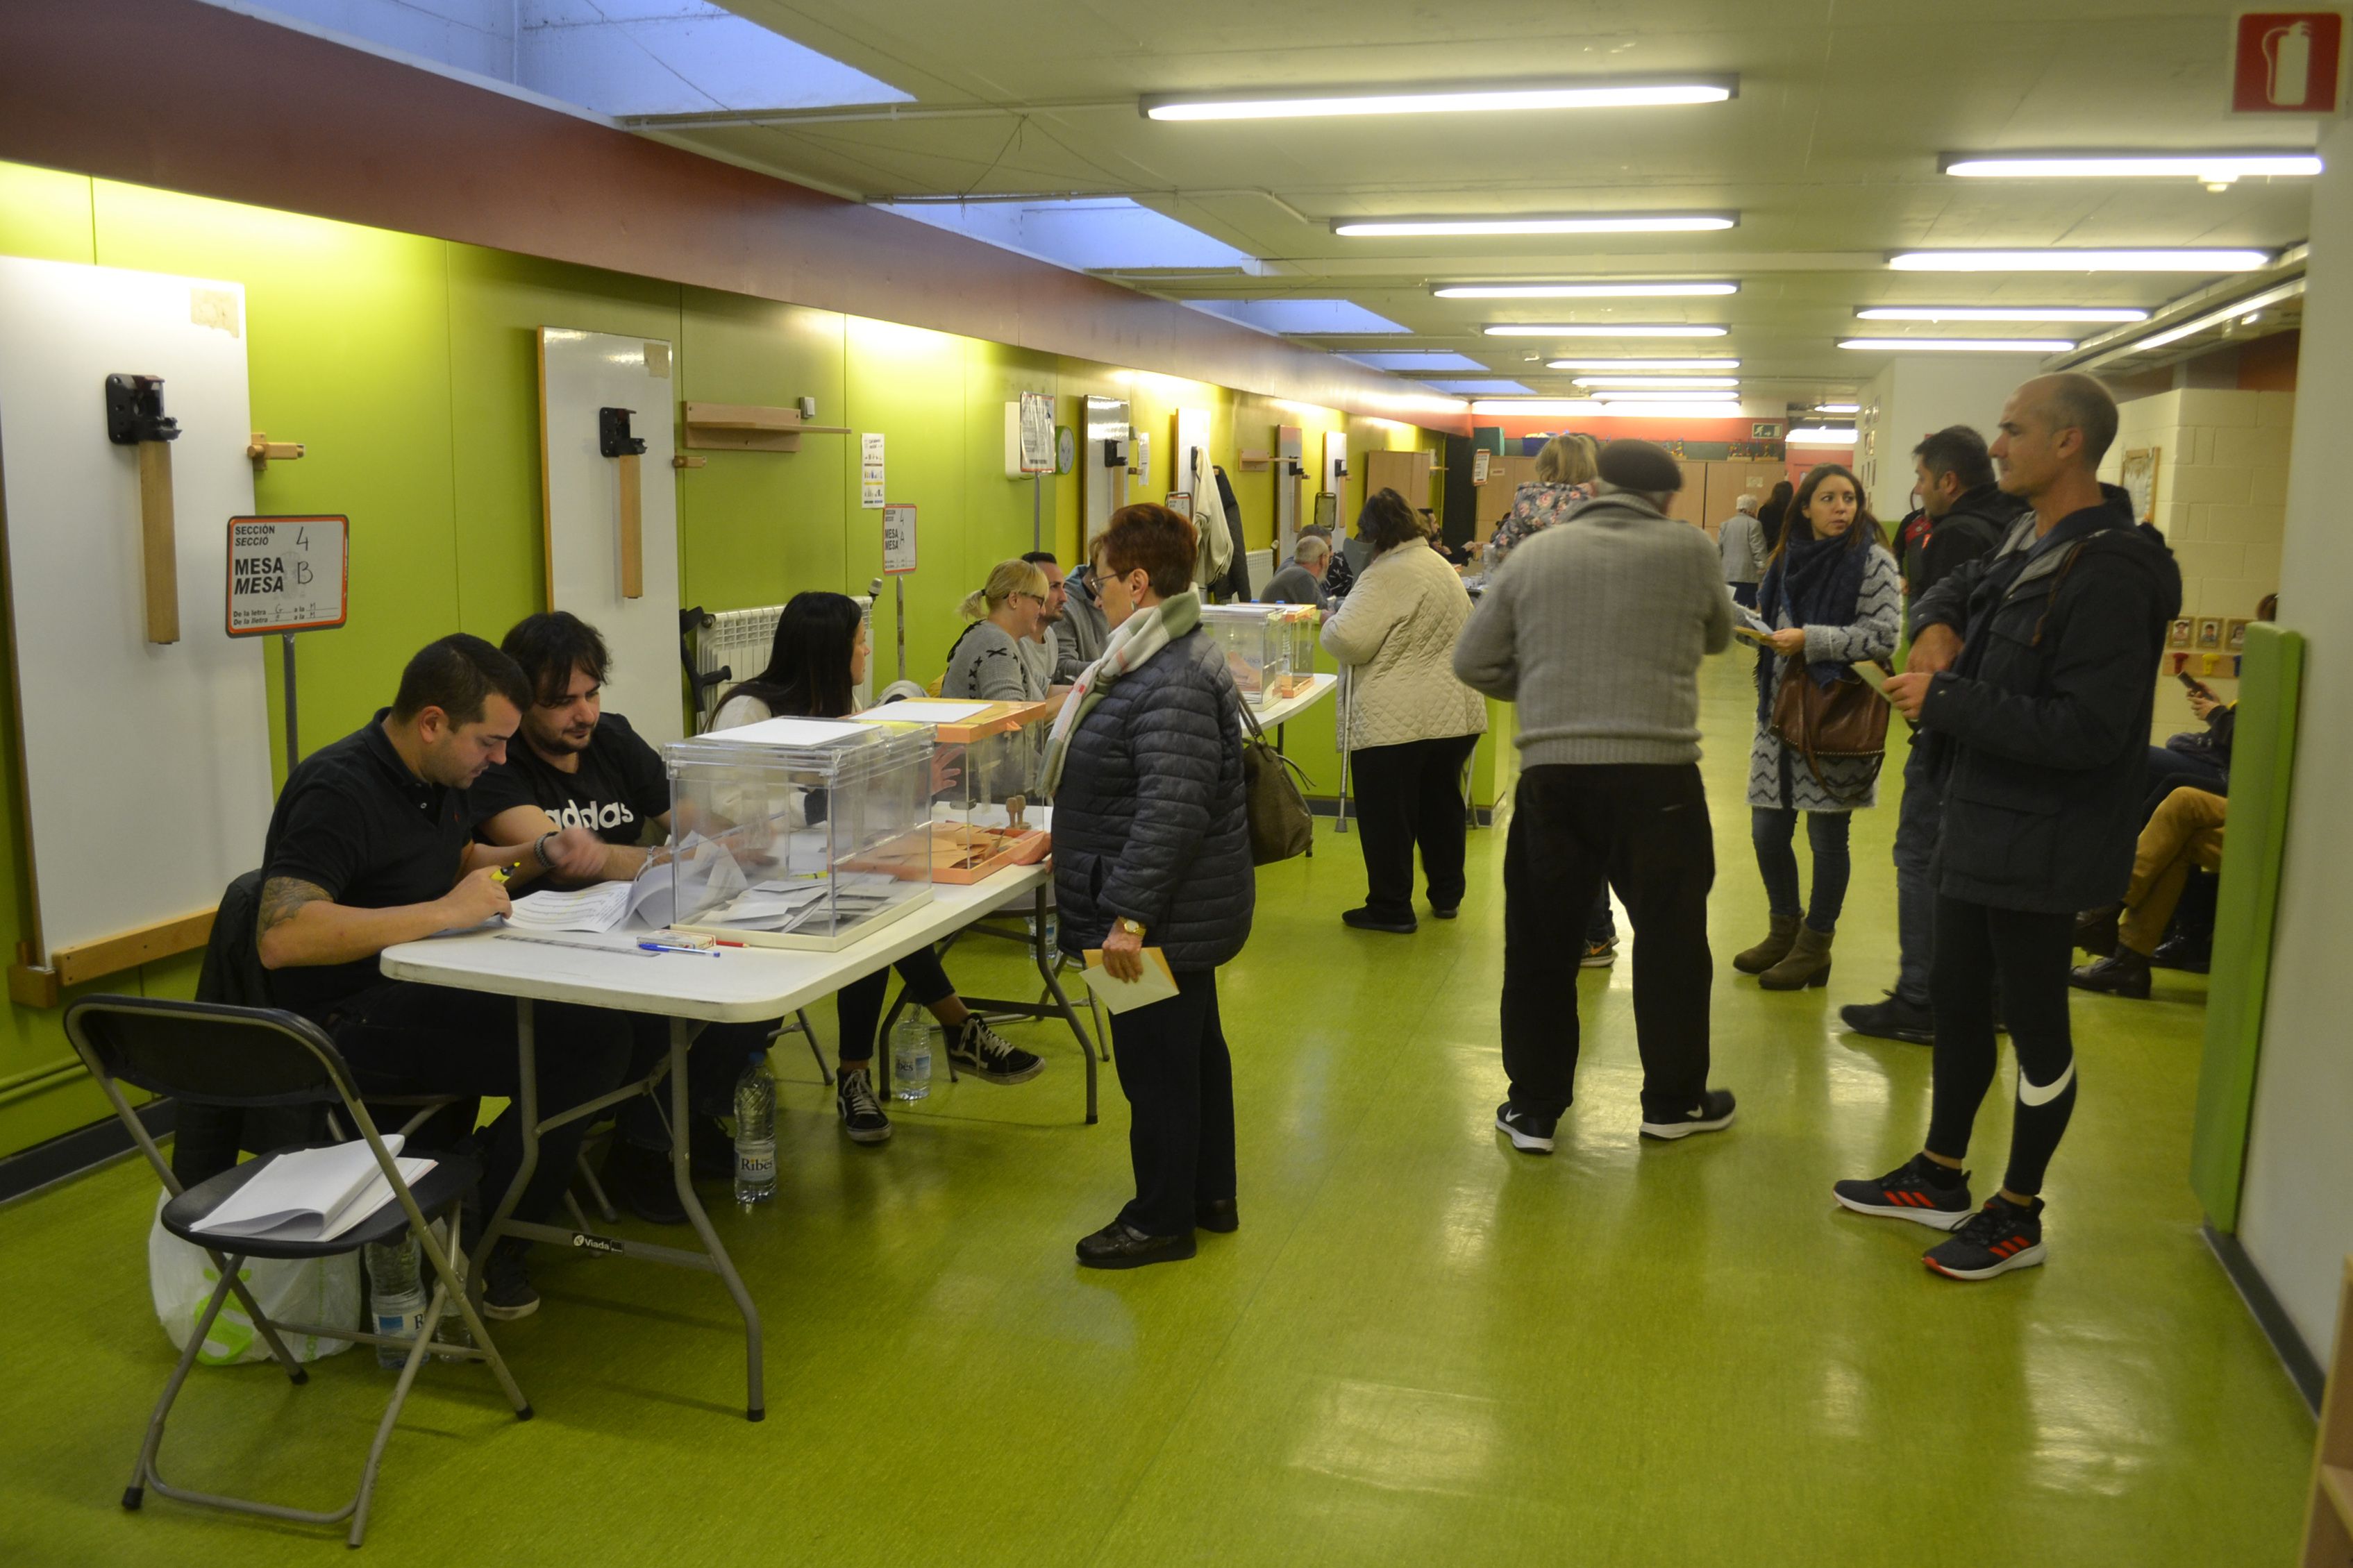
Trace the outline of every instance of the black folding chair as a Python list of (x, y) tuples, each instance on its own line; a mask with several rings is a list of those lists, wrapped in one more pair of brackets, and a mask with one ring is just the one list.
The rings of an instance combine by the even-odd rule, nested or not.
[[(533, 1414), (470, 1301), (427, 1217), (449, 1215), (480, 1175), (475, 1161), (445, 1156), (413, 1186), (404, 1182), (334, 1045), (315, 1025), (282, 1010), (95, 994), (72, 1003), (63, 1020), (69, 1038), (171, 1195), (161, 1215), (166, 1231), (209, 1252), (219, 1279), (152, 1415), (122, 1505), (136, 1510), (148, 1489), (173, 1500), (306, 1523), (336, 1523), (350, 1518), (349, 1545), (362, 1544), (379, 1462), (420, 1365), (429, 1353), (486, 1362), (521, 1420)], [(168, 1415), (220, 1311), (234, 1293), (268, 1348), (297, 1385), (309, 1380), (280, 1334), (310, 1335), (407, 1352), (353, 1499), (332, 1511), (309, 1510), (174, 1487), (160, 1477), (157, 1458)], [(218, 1237), (195, 1226), (284, 1152), (261, 1155), (185, 1190), (120, 1090), (122, 1082), (190, 1104), (246, 1108), (328, 1105), (365, 1141), (392, 1188), (393, 1200), (342, 1235), (321, 1242)], [(419, 1334), (411, 1342), (343, 1325), (284, 1323), (268, 1318), (238, 1277), (246, 1258), (310, 1259), (353, 1252), (371, 1243), (396, 1241), (412, 1235), (431, 1268), (434, 1283)], [(435, 1341), (442, 1312), (454, 1304), (472, 1337), (471, 1345)]]

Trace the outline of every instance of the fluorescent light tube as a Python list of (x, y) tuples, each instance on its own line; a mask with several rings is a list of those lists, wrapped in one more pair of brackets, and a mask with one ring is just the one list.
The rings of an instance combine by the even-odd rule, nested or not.
[(1590, 400), (1535, 398), (1481, 399), (1471, 405), (1473, 415), (1494, 416), (1671, 418), (1684, 417), (1727, 419), (1742, 416), (1742, 408), (1736, 402), (1630, 403), (1606, 404)]
[(2043, 271), (2053, 272), (2162, 271), (2208, 273), (2254, 270), (2271, 263), (2270, 252), (2248, 249), (2176, 248), (2091, 249), (2050, 248), (2028, 250), (1933, 250), (1899, 253), (1891, 257), (1887, 265), (1893, 269), (1914, 271)]
[(1884, 307), (1857, 308), (1853, 313), (1858, 320), (1924, 321), (2130, 323), (2147, 320), (2151, 312), (2144, 309), (2115, 307)]
[(1861, 405), (1854, 403), (1826, 403), (1813, 405), (1812, 412), (1822, 415), (1853, 415), (1861, 413)]
[(1737, 94), (1737, 77), (1700, 76), (1677, 79), (1584, 79), (1545, 84), (1460, 85), (1448, 88), (1361, 88), (1324, 92), (1149, 95), (1138, 100), (1144, 117), (1160, 121), (1192, 121), (1692, 105), (1726, 101)]
[(1637, 401), (1719, 402), (1736, 405), (1738, 401), (1737, 393), (1727, 391), (1711, 391), (1702, 387), (1684, 391), (1653, 388), (1629, 390), (1595, 389), (1591, 395), (1603, 402)]
[(1786, 445), (1851, 446), (1858, 440), (1858, 431), (1852, 428), (1836, 428), (1815, 427), (1790, 430), (1784, 438)]
[(1736, 378), (1727, 377), (1646, 375), (1642, 376), (1577, 376), (1574, 383), (1577, 386), (1591, 389), (1633, 389), (1640, 388), (1677, 389), (1692, 392), (1737, 389), (1739, 383)]
[(1566, 283), (1452, 284), (1432, 286), (1433, 297), (1451, 299), (1594, 299), (1707, 297), (1734, 295), (1740, 289), (1736, 281), (1714, 282), (1628, 282)]
[(1727, 373), (1740, 369), (1741, 361), (1736, 357), (1645, 357), (1641, 358), (1611, 358), (1560, 359), (1546, 362), (1546, 368), (1556, 371), (1625, 372), (1644, 372), (1688, 370)]
[(1702, 325), (1540, 324), (1492, 324), (1483, 329), (1484, 335), (1505, 337), (1561, 337), (1706, 338), (1725, 336), (1728, 330), (1722, 326)]
[(1839, 348), (1864, 352), (1901, 353), (1920, 352), (2006, 353), (2047, 354), (2065, 352), (2076, 346), (2071, 340), (1946, 339), (1938, 338), (1857, 338), (1840, 341)]
[(2306, 279), (2299, 279), (2184, 321), (2127, 345), (2126, 352), (2144, 352), (2165, 346), (2235, 317), (2259, 310), (2268, 306), (2302, 294), (2305, 290)]
[(2322, 171), (2321, 160), (2312, 153), (2290, 151), (2216, 151), (2200, 153), (2033, 153), (1990, 154), (1943, 154), (1938, 162), (1942, 172), (1953, 176), (1989, 178), (2106, 178), (2168, 177), (2188, 178), (2209, 184), (2227, 184), (2244, 176), (2288, 177), (2318, 175)]
[(1333, 219), (1333, 232), (1341, 237), (1452, 237), (1577, 235), (1584, 234), (1698, 232), (1732, 228), (1737, 222), (1736, 214), (1684, 214), (1502, 216), (1494, 217), (1409, 216), (1392, 218)]

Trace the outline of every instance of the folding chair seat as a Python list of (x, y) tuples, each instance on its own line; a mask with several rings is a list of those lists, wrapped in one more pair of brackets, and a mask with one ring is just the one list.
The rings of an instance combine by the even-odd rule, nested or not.
[[(465, 1291), (430, 1217), (454, 1216), (460, 1196), (478, 1180), (479, 1167), (470, 1159), (444, 1156), (412, 1186), (402, 1178), (338, 1050), (317, 1025), (278, 1009), (95, 994), (69, 1005), (64, 1021), (68, 1037), (170, 1195), (162, 1213), (166, 1231), (209, 1252), (219, 1279), (150, 1418), (122, 1506), (136, 1510), (149, 1489), (176, 1500), (306, 1523), (350, 1523), (349, 1545), (362, 1544), (380, 1461), (419, 1367), (430, 1354), (486, 1362), (520, 1420), (533, 1413)], [(406, 1356), (351, 1500), (332, 1510), (314, 1510), (181, 1488), (160, 1476), (159, 1454), (168, 1415), (221, 1310), (234, 1295), (273, 1357), (298, 1385), (309, 1378), (280, 1336), (288, 1333), (406, 1349)], [(343, 1234), (326, 1241), (227, 1237), (195, 1228), (218, 1205), (289, 1152), (273, 1151), (185, 1188), (121, 1091), (123, 1082), (188, 1104), (249, 1110), (298, 1106), (327, 1107), (366, 1142), (393, 1198)], [(343, 1324), (292, 1323), (269, 1318), (238, 1276), (246, 1258), (314, 1258), (353, 1252), (370, 1243), (395, 1240), (413, 1235), (433, 1284), (419, 1334), (408, 1342)], [(454, 1306), (472, 1337), (470, 1345), (436, 1341), (442, 1314)]]

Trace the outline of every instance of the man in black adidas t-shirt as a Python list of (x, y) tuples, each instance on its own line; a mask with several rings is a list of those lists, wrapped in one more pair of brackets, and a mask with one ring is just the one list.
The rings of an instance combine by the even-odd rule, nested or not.
[[(601, 691), (611, 662), (598, 630), (566, 611), (529, 616), (508, 631), (501, 649), (520, 667), (533, 697), (503, 761), (488, 768), (475, 786), (478, 838), (521, 858), (517, 882), (535, 874), (564, 887), (634, 878), (656, 850), (642, 842), (650, 827), (657, 847), (668, 829), (670, 806), (668, 775), (660, 756), (621, 716), (601, 710)], [(651, 1223), (687, 1223), (668, 1160), (670, 1140), (653, 1099), (641, 1097), (620, 1107), (603, 1173), (615, 1198)], [(690, 1054), (688, 1073), (699, 1165), (714, 1176), (724, 1142), (713, 1119), (727, 1104), (749, 1052), (764, 1047), (775, 1025), (706, 1025)], [(639, 1057), (646, 1059), (667, 1048), (669, 1020), (653, 1015), (631, 1015)]]

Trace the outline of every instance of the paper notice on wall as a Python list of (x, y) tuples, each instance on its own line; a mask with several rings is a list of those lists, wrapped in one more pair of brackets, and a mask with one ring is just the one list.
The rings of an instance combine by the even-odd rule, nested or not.
[(876, 510), (885, 506), (884, 436), (880, 433), (868, 433), (860, 435), (861, 492), (860, 505), (863, 510)]
[(880, 481), (862, 483), (860, 507), (865, 510), (880, 510), (885, 506), (885, 488)]
[(884, 455), (885, 438), (881, 433), (865, 433), (860, 436), (860, 462), (869, 465), (881, 465), (885, 459)]
[(883, 573), (894, 575), (913, 573), (917, 568), (916, 507), (910, 504), (884, 505), (882, 509)]

